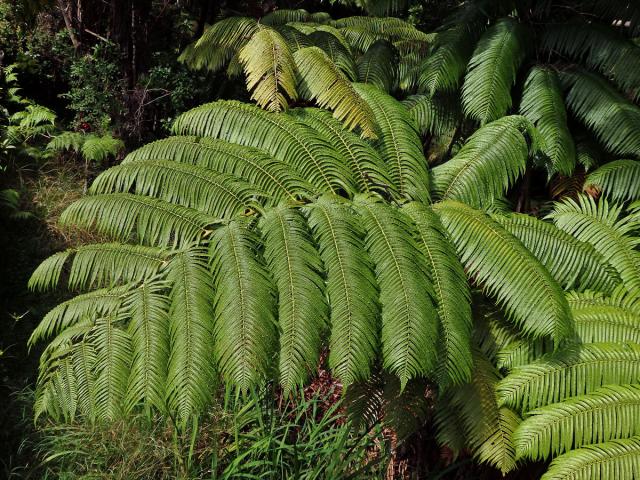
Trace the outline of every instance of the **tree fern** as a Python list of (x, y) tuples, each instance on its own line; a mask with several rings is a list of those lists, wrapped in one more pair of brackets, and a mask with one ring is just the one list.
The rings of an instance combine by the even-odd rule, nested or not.
[(589, 444), (598, 443), (618, 438), (625, 438), (636, 435), (640, 430), (640, 388), (636, 385), (620, 386), (612, 385), (597, 389), (588, 394), (570, 398), (560, 403), (553, 404), (530, 411), (515, 433), (514, 441), (519, 456), (534, 459), (545, 459)]
[(613, 201), (631, 201), (640, 199), (640, 161), (630, 160), (618, 160), (606, 164), (591, 173), (585, 181), (585, 188), (590, 188), (595, 187), (602, 192)]
[(516, 20), (506, 18), (499, 21), (484, 33), (477, 46), (469, 63), (462, 90), (462, 104), (465, 115), (478, 121), (482, 125), (497, 119), (506, 113), (512, 104), (510, 91), (515, 81), (517, 71), (526, 54), (526, 41), (524, 29)]
[(566, 175), (572, 175), (576, 162), (576, 157), (574, 141), (567, 125), (567, 117), (562, 96), (560, 84), (555, 72), (548, 68), (533, 67), (530, 72), (524, 86), (524, 91), (519, 111), (532, 122), (538, 129), (544, 141), (542, 150), (551, 160), (549, 170), (550, 176), (557, 172)]
[(379, 40), (369, 47), (365, 53), (359, 60), (357, 64), (358, 81), (362, 83), (366, 83), (374, 85), (386, 92), (390, 92), (395, 83), (396, 77), (396, 61), (397, 54), (393, 45), (387, 41), (383, 40)]

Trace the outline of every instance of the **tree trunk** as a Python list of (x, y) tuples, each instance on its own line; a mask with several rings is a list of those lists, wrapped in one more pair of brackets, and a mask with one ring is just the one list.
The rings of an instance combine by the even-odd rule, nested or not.
[(80, 46), (80, 42), (75, 32), (73, 22), (71, 11), (71, 4), (66, 4), (65, 6), (64, 0), (57, 0), (58, 7), (63, 17), (66, 29), (71, 41), (75, 51), (79, 51), (78, 50)]

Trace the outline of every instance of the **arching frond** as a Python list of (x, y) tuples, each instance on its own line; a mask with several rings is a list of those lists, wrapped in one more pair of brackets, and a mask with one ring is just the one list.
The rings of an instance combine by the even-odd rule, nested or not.
[(580, 240), (591, 244), (617, 271), (627, 290), (640, 289), (640, 253), (634, 249), (638, 242), (638, 238), (633, 238), (630, 234), (639, 224), (632, 216), (620, 218), (621, 207), (609, 204), (606, 200), (602, 199), (597, 203), (590, 197), (581, 195), (577, 202), (569, 198), (556, 204), (554, 210), (549, 216), (558, 227)]
[(295, 209), (281, 206), (268, 211), (259, 225), (264, 239), (264, 255), (278, 292), (278, 321), (280, 333), (279, 368), (280, 382), (287, 393), (302, 385), (318, 364), (322, 337), (328, 322), (328, 310), (324, 295), (324, 281), (320, 273), (322, 269), (322, 261), (311, 240), (304, 217)]
[(462, 104), (465, 115), (478, 121), (482, 125), (495, 120), (504, 115), (512, 105), (511, 88), (515, 81), (517, 72), (526, 54), (526, 33), (518, 22), (510, 18), (505, 18), (500, 20), (483, 34), (471, 58), (462, 89)]
[(365, 243), (375, 265), (376, 278), (380, 288), (380, 300), (382, 307), (382, 341), (383, 367), (398, 376), (403, 389), (409, 380), (432, 373), (436, 365), (436, 351), (438, 340), (438, 326), (435, 293), (430, 281), (428, 264), (417, 243), (414, 239), (417, 235), (415, 228), (408, 217), (400, 211), (373, 199), (374, 198), (358, 198), (357, 207), (361, 215), (366, 232)]
[(175, 246), (190, 242), (209, 234), (213, 225), (220, 223), (218, 218), (181, 206), (172, 204), (161, 200), (125, 193), (87, 196), (71, 204), (61, 215), (60, 222), (64, 227), (72, 225), (82, 228), (92, 228), (115, 239), (126, 240), (134, 236), (141, 242), (152, 245), (171, 245)]
[(506, 192), (525, 171), (529, 150), (523, 132), (528, 126), (528, 121), (521, 116), (508, 116), (495, 121), (477, 130), (459, 152), (450, 160), (432, 169), (434, 189), (438, 198), (462, 201), (474, 207), (486, 207)]
[(407, 97), (402, 103), (407, 107), (417, 126), (419, 131), (423, 136), (428, 135), (440, 135), (453, 130), (460, 120), (461, 115), (458, 100), (450, 96), (432, 96), (420, 94)]
[(610, 152), (617, 155), (625, 155), (640, 156), (640, 108), (626, 99), (623, 95), (618, 92), (604, 79), (596, 74), (582, 71), (563, 74), (563, 81), (567, 86), (566, 104), (576, 117), (592, 131), (600, 143)]
[(196, 69), (207, 69), (213, 71), (219, 70), (226, 64), (236, 51), (243, 47), (258, 29), (258, 24), (253, 18), (239, 17), (229, 17), (214, 24), (205, 30), (202, 36), (182, 53), (178, 60), (186, 63), (189, 67)]
[(259, 208), (264, 196), (257, 187), (244, 182), (236, 177), (217, 173), (203, 167), (162, 160), (149, 160), (132, 162), (112, 167), (98, 176), (88, 191), (93, 194), (132, 193), (142, 196), (153, 197), (200, 211), (220, 219), (230, 218), (247, 210)]
[(285, 110), (288, 105), (288, 99), (296, 101), (297, 96), (294, 57), (285, 40), (278, 32), (270, 28), (258, 25), (258, 30), (242, 48), (239, 52), (239, 59), (243, 66), (246, 77), (247, 87), (251, 93), (251, 97), (258, 105), (271, 111), (278, 111)]
[(166, 400), (165, 396), (167, 376), (167, 367), (171, 352), (170, 348), (169, 321), (170, 301), (166, 294), (167, 288), (166, 282), (145, 282), (131, 292), (123, 304), (123, 309), (130, 320), (128, 328), (132, 343), (132, 363), (128, 383), (125, 402), (128, 413), (143, 403), (147, 408), (152, 407), (161, 412), (166, 412)]
[(515, 408), (526, 410), (557, 402), (569, 397), (588, 393), (603, 385), (612, 384), (630, 384), (640, 382), (640, 346), (635, 344), (596, 343), (571, 346), (546, 355), (528, 365), (517, 367), (498, 385), (498, 392), (502, 403)]
[(298, 193), (310, 193), (313, 187), (300, 176), (295, 168), (282, 161), (277, 160), (263, 150), (246, 146), (238, 145), (221, 140), (186, 136), (175, 136), (149, 143), (127, 155), (122, 164), (136, 161), (155, 160), (172, 160), (176, 162), (198, 165), (218, 172), (238, 177), (251, 184), (255, 185), (272, 197), (274, 202), (278, 201), (287, 196), (293, 200)]
[(456, 257), (455, 247), (450, 243), (438, 216), (429, 208), (417, 202), (411, 202), (402, 209), (413, 220), (419, 235), (419, 246), (426, 258), (437, 304), (442, 340), (442, 358), (440, 362), (439, 383), (441, 387), (449, 383), (460, 384), (470, 380), (472, 367), (471, 348), (471, 334), (472, 322), (470, 304), (470, 292), (464, 270)]
[[(322, 25), (306, 37), (308, 42), (308, 46), (316, 46), (322, 49), (332, 61), (338, 69), (342, 71), (350, 81), (356, 81), (358, 77), (353, 55), (350, 50), (348, 44), (340, 32), (332, 27)], [(324, 30), (329, 28), (329, 32)]]
[(542, 264), (513, 236), (487, 215), (458, 202), (447, 201), (438, 203), (434, 207), (457, 250), (468, 276), (478, 282), (490, 296), (495, 296), (498, 302), (524, 333), (535, 337), (550, 336), (557, 341), (569, 336), (573, 330), (570, 310), (561, 288)]
[(355, 192), (355, 182), (353, 174), (347, 167), (347, 162), (326, 142), (314, 134), (313, 130), (288, 117), (267, 112), (253, 106), (234, 101), (218, 101), (195, 108), (179, 116), (173, 126), (174, 132), (183, 135), (194, 135), (218, 138), (231, 142), (263, 149), (267, 151), (276, 158), (292, 166), (309, 182), (331, 192), (341, 189)]
[(640, 385), (610, 385), (595, 390), (588, 394), (570, 398), (562, 402), (549, 405), (528, 412), (525, 419), (515, 433), (514, 440), (519, 457), (546, 460), (549, 456), (553, 456), (594, 443), (598, 443), (618, 438), (626, 438), (640, 433)]
[(131, 284), (112, 288), (101, 289), (79, 295), (58, 305), (46, 314), (32, 333), (29, 339), (29, 346), (77, 323), (86, 318), (94, 319), (104, 316), (114, 315), (120, 307), (127, 294), (131, 288)]
[[(211, 389), (215, 381), (214, 370), (213, 314), (211, 305), (213, 294), (211, 275), (207, 267), (207, 259), (202, 250), (195, 248), (182, 251), (172, 259), (167, 278), (172, 287), (169, 295), (170, 305), (168, 321), (169, 327), (170, 352), (168, 360), (165, 400), (168, 407), (182, 424), (186, 423), (192, 415), (200, 412), (212, 400)], [(144, 319), (134, 319), (134, 325), (139, 322)], [(162, 322), (162, 317), (154, 321)]]
[(29, 288), (38, 291), (43, 291), (56, 288), (69, 258), (73, 257), (68, 274), (68, 289), (73, 290), (84, 290), (90, 287), (98, 287), (113, 286), (117, 283), (125, 283), (141, 281), (157, 273), (168, 261), (169, 251), (153, 247), (148, 247), (115, 243), (85, 245), (60, 252), (43, 261), (30, 277)]
[(217, 365), (225, 380), (245, 392), (264, 377), (273, 366), (271, 359), (276, 349), (276, 337), (274, 313), (274, 292), (268, 272), (257, 254), (257, 236), (238, 222), (232, 222), (215, 232), (210, 247), (212, 262), (214, 293), (214, 352)]
[(393, 45), (385, 40), (379, 40), (369, 47), (363, 56), (358, 61), (357, 66), (358, 82), (371, 84), (386, 92), (390, 92), (394, 85), (396, 78), (397, 53)]
[(371, 85), (355, 84), (356, 90), (371, 107), (380, 130), (379, 138), (374, 142), (374, 146), (380, 153), (387, 164), (392, 178), (401, 194), (411, 199), (429, 203), (430, 199), (429, 175), (416, 125), (407, 111), (398, 101)]
[(342, 156), (348, 160), (352, 171), (356, 173), (356, 179), (360, 190), (366, 192), (373, 190), (384, 192), (395, 192), (396, 188), (392, 180), (386, 164), (377, 151), (368, 143), (353, 133), (346, 131), (338, 120), (334, 119), (330, 113), (320, 109), (307, 108), (290, 110), (290, 114), (303, 123), (313, 128), (325, 138)]
[(632, 201), (640, 199), (640, 161), (632, 160), (618, 160), (606, 164), (598, 168), (589, 175), (585, 181), (585, 189), (595, 187), (614, 201)]
[(374, 114), (369, 106), (354, 89), (351, 83), (333, 63), (329, 57), (319, 47), (308, 47), (296, 51), (294, 56), (301, 82), (301, 94), (307, 98), (315, 99), (320, 107), (332, 110), (335, 117), (344, 122), (346, 128), (352, 130), (357, 127), (361, 129), (363, 136), (367, 138), (377, 138)]
[(559, 81), (555, 72), (549, 68), (533, 67), (530, 71), (524, 86), (524, 90), (519, 111), (535, 125), (543, 139), (542, 150), (552, 162), (548, 167), (550, 177), (557, 172), (565, 175), (572, 175), (576, 162), (576, 155), (574, 141), (567, 125), (567, 117)]
[(367, 379), (378, 350), (379, 317), (378, 288), (374, 275), (372, 262), (364, 246), (364, 234), (360, 219), (345, 205), (335, 198), (322, 197), (309, 207), (309, 224), (317, 241), (327, 277), (327, 290), (328, 300), (331, 307), (330, 313), (331, 333), (329, 343), (329, 366), (346, 386), (357, 380)]
[(540, 480), (603, 480), (614, 477), (621, 479), (634, 479), (640, 467), (640, 437), (636, 436), (622, 440), (614, 440), (594, 445), (589, 445), (562, 455), (554, 460), (546, 473), (542, 476)]
[(300, 22), (317, 23), (322, 24), (327, 22), (331, 19), (328, 14), (324, 12), (310, 13), (306, 10), (302, 9), (281, 9), (279, 8), (262, 17), (261, 22), (267, 25), (282, 25), (293, 22)]
[(520, 214), (512, 214), (508, 216), (495, 214), (493, 218), (512, 234), (521, 241), (526, 248), (537, 257), (559, 283), (566, 289), (588, 289), (612, 292), (621, 281), (616, 272), (590, 244), (582, 242), (550, 223), (539, 220), (532, 216)]

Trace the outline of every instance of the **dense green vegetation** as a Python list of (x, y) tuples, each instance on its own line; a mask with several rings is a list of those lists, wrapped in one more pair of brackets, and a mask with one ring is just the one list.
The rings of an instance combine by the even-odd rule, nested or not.
[(640, 108), (640, 6), (625, 0), (457, 1), (207, 2), (27, 2), (0, 0), (2, 185), (0, 205), (4, 225), (3, 316), (7, 324), (0, 361), (7, 398), (4, 471), (15, 478), (449, 478), (638, 479), (640, 464)]

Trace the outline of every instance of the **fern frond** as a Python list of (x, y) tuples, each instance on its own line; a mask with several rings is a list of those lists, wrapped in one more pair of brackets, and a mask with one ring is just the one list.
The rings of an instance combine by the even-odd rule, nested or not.
[(98, 175), (88, 193), (101, 195), (115, 193), (133, 193), (137, 195), (158, 198), (167, 202), (184, 206), (221, 219), (231, 218), (246, 210), (258, 209), (262, 203), (266, 203), (259, 189), (233, 176), (217, 173), (203, 167), (161, 160), (131, 162), (115, 166)]
[(511, 90), (516, 78), (517, 71), (526, 55), (526, 36), (522, 26), (516, 20), (505, 18), (500, 20), (483, 34), (471, 58), (462, 89), (461, 95), (463, 110), (466, 116), (476, 120), (482, 125), (495, 120), (504, 115), (512, 105)]
[(371, 197), (362, 197), (357, 200), (357, 208), (361, 215), (366, 234), (365, 243), (375, 265), (376, 278), (380, 288), (380, 300), (382, 307), (382, 341), (383, 367), (398, 376), (403, 390), (410, 379), (426, 376), (432, 372), (436, 365), (436, 350), (438, 342), (438, 326), (435, 293), (430, 281), (428, 264), (416, 241), (417, 233), (411, 221), (404, 213), (375, 200)]
[(592, 131), (598, 140), (607, 150), (616, 155), (625, 155), (640, 156), (640, 108), (626, 99), (623, 95), (618, 92), (603, 78), (591, 72), (577, 71), (563, 74), (563, 81), (567, 86), (566, 104), (576, 117)]
[(385, 40), (379, 40), (369, 47), (363, 56), (358, 60), (357, 67), (357, 78), (359, 82), (373, 85), (386, 92), (390, 92), (395, 83), (397, 73), (396, 68), (398, 55), (393, 45)]
[(564, 175), (572, 175), (576, 162), (576, 155), (574, 142), (567, 125), (567, 117), (559, 81), (555, 72), (549, 68), (533, 67), (530, 71), (524, 86), (524, 90), (520, 107), (520, 113), (529, 119), (536, 127), (544, 140), (542, 150), (551, 160), (549, 167), (549, 177), (558, 172)]
[(640, 470), (640, 437), (635, 436), (628, 439), (611, 441), (593, 445), (589, 445), (562, 455), (554, 460), (546, 473), (542, 476), (540, 480), (606, 480), (612, 478), (628, 480), (634, 480)]
[(385, 163), (378, 152), (368, 143), (353, 133), (342, 128), (342, 124), (328, 112), (320, 109), (310, 108), (294, 109), (289, 112), (293, 117), (317, 131), (328, 142), (345, 158), (349, 161), (351, 170), (356, 173), (359, 190), (363, 192), (374, 190), (386, 192), (390, 191), (395, 192), (396, 188)]
[(322, 197), (309, 206), (309, 224), (316, 239), (327, 276), (327, 292), (330, 309), (331, 334), (329, 341), (329, 366), (346, 386), (356, 381), (367, 379), (378, 350), (379, 316), (378, 289), (371, 260), (365, 249), (361, 221), (347, 205), (341, 203), (337, 198)]
[[(172, 287), (169, 296), (170, 305), (168, 322), (169, 326), (170, 352), (168, 359), (165, 400), (168, 407), (183, 425), (194, 415), (200, 412), (212, 400), (211, 389), (215, 381), (214, 370), (214, 352), (212, 298), (214, 294), (210, 272), (207, 265), (208, 258), (201, 249), (191, 248), (181, 252), (173, 258), (166, 278)], [(162, 317), (156, 321), (162, 322)]]
[(494, 219), (508, 231), (521, 241), (526, 248), (537, 257), (553, 276), (565, 289), (598, 290), (611, 293), (620, 282), (619, 278), (616, 272), (590, 244), (582, 242), (550, 223), (539, 220), (532, 216), (514, 213), (508, 216), (502, 215), (493, 215)]
[(306, 10), (302, 9), (281, 9), (279, 8), (262, 17), (261, 22), (267, 25), (282, 25), (293, 22), (298, 22), (317, 23), (322, 24), (328, 22), (330, 19), (329, 14), (324, 12), (310, 13)]
[(305, 382), (312, 371), (318, 366), (322, 335), (328, 323), (328, 310), (324, 295), (324, 281), (320, 273), (322, 269), (322, 261), (314, 246), (304, 218), (296, 209), (281, 206), (267, 211), (259, 224), (264, 240), (264, 255), (278, 292), (278, 317), (280, 345), (279, 364), (280, 383), (287, 394)]
[(528, 157), (529, 148), (523, 132), (528, 128), (528, 120), (520, 116), (508, 116), (495, 121), (477, 130), (459, 152), (450, 160), (434, 168), (432, 172), (435, 193), (438, 198), (462, 201), (474, 207), (485, 208), (507, 191), (525, 171)]
[(563, 400), (568, 397), (590, 393), (600, 386), (610, 384), (631, 384), (640, 382), (640, 346), (635, 344), (594, 343), (570, 346), (544, 356), (530, 364), (517, 367), (498, 385), (498, 392), (502, 403), (515, 408), (527, 410)]
[(84, 140), (81, 149), (82, 156), (87, 160), (99, 163), (102, 162), (111, 156), (115, 157), (124, 146), (122, 140), (114, 138), (108, 134), (101, 137), (94, 135), (87, 135)]
[(615, 201), (632, 201), (640, 199), (640, 161), (632, 160), (616, 160), (600, 167), (587, 176), (585, 183), (585, 189), (595, 187), (608, 197)]
[(631, 232), (638, 227), (638, 221), (634, 221), (632, 216), (620, 218), (621, 207), (609, 204), (604, 198), (597, 203), (590, 197), (581, 194), (577, 202), (571, 199), (567, 199), (555, 205), (553, 212), (548, 215), (558, 227), (580, 240), (591, 244), (617, 271), (626, 289), (630, 291), (640, 288), (640, 253), (634, 249), (638, 243), (638, 239), (631, 236)]
[(124, 193), (119, 194), (86, 196), (72, 204), (60, 215), (60, 225), (65, 226), (74, 226), (87, 229), (92, 228), (115, 239), (127, 240), (134, 234), (140, 242), (152, 245), (170, 245), (177, 246), (208, 235), (213, 225), (220, 223), (218, 218), (184, 207), (156, 199)]
[(308, 47), (296, 51), (294, 56), (301, 82), (301, 94), (307, 98), (315, 99), (319, 106), (333, 111), (334, 117), (342, 121), (347, 129), (352, 130), (357, 127), (361, 129), (363, 137), (376, 139), (376, 126), (374, 122), (374, 115), (370, 107), (358, 94), (354, 89), (351, 83), (333, 63), (329, 57), (319, 47)]
[(242, 391), (246, 391), (264, 377), (272, 367), (271, 359), (276, 347), (276, 337), (274, 313), (274, 293), (269, 274), (257, 255), (257, 240), (256, 235), (237, 222), (232, 222), (216, 231), (212, 239), (209, 251), (212, 263), (214, 292), (214, 353), (217, 365), (225, 380)]
[(347, 166), (346, 160), (326, 142), (314, 134), (313, 130), (300, 124), (288, 117), (266, 112), (256, 107), (235, 101), (218, 101), (195, 108), (179, 116), (173, 126), (173, 131), (181, 135), (193, 135), (213, 137), (239, 144), (263, 149), (278, 159), (290, 165), (299, 172), (304, 178), (315, 186), (333, 192), (340, 188), (350, 192), (356, 190), (354, 176)]
[(321, 48), (338, 68), (345, 74), (348, 80), (352, 81), (356, 81), (358, 77), (353, 55), (351, 52), (348, 44), (339, 31), (332, 27), (324, 25), (316, 27), (316, 30), (307, 36), (308, 45), (304, 46), (315, 46)]
[(374, 142), (374, 146), (379, 152), (388, 166), (391, 177), (402, 195), (414, 200), (418, 200), (426, 203), (430, 203), (430, 193), (429, 174), (421, 143), (415, 123), (404, 107), (396, 100), (373, 86), (364, 84), (355, 84), (355, 89), (372, 108), (376, 122), (380, 130), (379, 138)]
[(440, 135), (453, 130), (460, 120), (461, 115), (458, 100), (450, 96), (432, 96), (421, 94), (408, 96), (403, 103), (408, 109), (417, 126), (419, 131), (423, 136), (430, 135)]
[(239, 59), (243, 66), (246, 78), (247, 88), (251, 93), (251, 97), (260, 106), (270, 111), (279, 111), (286, 110), (288, 106), (288, 99), (295, 101), (297, 97), (294, 57), (285, 40), (278, 32), (270, 28), (258, 25), (258, 30), (242, 48), (239, 52)]
[(597, 389), (590, 393), (569, 399), (530, 411), (517, 430), (514, 439), (519, 458), (525, 457), (534, 460), (546, 460), (549, 456), (553, 456), (591, 444), (603, 442), (618, 438), (626, 438), (640, 433), (640, 385), (611, 385)]
[(282, 161), (277, 160), (263, 150), (246, 146), (238, 145), (221, 140), (205, 138), (184, 136), (175, 136), (149, 143), (138, 149), (128, 154), (122, 163), (126, 164), (130, 162), (150, 160), (168, 160), (200, 166), (221, 173), (235, 176), (257, 187), (267, 193), (276, 202), (285, 197), (294, 200), (297, 194), (309, 194), (314, 188), (300, 176), (295, 168)]
[(419, 247), (425, 255), (429, 267), (430, 279), (433, 285), (439, 316), (444, 360), (440, 361), (439, 383), (441, 387), (449, 383), (460, 384), (470, 380), (472, 367), (471, 346), (471, 332), (472, 322), (470, 304), (470, 292), (464, 270), (456, 257), (455, 247), (448, 240), (439, 218), (432, 210), (417, 202), (411, 202), (402, 209), (413, 220), (419, 235)]
[(79, 132), (69, 131), (66, 131), (54, 136), (46, 146), (47, 149), (57, 151), (72, 150), (75, 152), (79, 152), (84, 142), (85, 134)]
[(571, 313), (563, 292), (561, 288), (542, 264), (513, 236), (486, 214), (458, 202), (446, 201), (434, 205), (434, 209), (439, 216), (454, 245), (469, 277), (473, 279), (482, 286), (487, 294), (494, 296), (510, 317), (526, 334), (536, 337), (549, 336), (558, 341), (570, 335), (572, 331)]
[(143, 283), (129, 294), (123, 304), (123, 309), (130, 320), (128, 328), (132, 343), (132, 362), (125, 402), (125, 409), (128, 413), (141, 404), (154, 408), (161, 412), (166, 412), (166, 400), (165, 396), (167, 376), (167, 366), (170, 355), (169, 320), (170, 302), (166, 294), (167, 286), (164, 282), (155, 281)]

